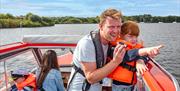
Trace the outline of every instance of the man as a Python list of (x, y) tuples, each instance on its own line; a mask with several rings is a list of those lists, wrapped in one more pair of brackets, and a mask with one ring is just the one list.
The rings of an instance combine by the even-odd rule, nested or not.
[[(79, 73), (76, 74), (73, 79), (70, 85), (69, 86), (69, 90), (76, 91), (81, 91), (82, 89), (83, 81), (86, 77), (87, 81), (91, 84), (89, 91), (101, 91), (102, 87), (100, 83), (98, 82), (101, 80), (105, 77), (117, 67), (121, 62), (125, 52), (124, 46), (122, 45), (118, 45), (116, 46), (114, 54), (116, 55), (114, 56), (112, 61), (102, 67), (98, 69), (97, 70), (96, 61), (95, 50), (94, 45), (92, 39), (90, 35), (87, 35), (81, 39), (78, 43), (76, 48), (74, 52), (73, 59), (73, 64), (82, 69), (85, 75), (85, 77)], [(122, 18), (121, 12), (118, 11), (114, 9), (108, 9), (102, 13), (100, 17), (99, 30), (99, 35), (102, 48), (103, 48), (104, 56), (105, 57), (103, 61), (105, 61), (107, 53), (108, 47), (108, 43), (111, 41), (115, 41), (119, 33), (121, 25), (121, 16)], [(71, 79), (74, 72), (76, 70), (72, 69), (71, 75)]]
[[(72, 91), (101, 91), (102, 89), (102, 81), (100, 81), (104, 78), (116, 68), (122, 61), (125, 54), (125, 46), (119, 44), (115, 47), (112, 60), (106, 64), (105, 64), (108, 48), (108, 43), (112, 41), (115, 41), (120, 31), (122, 23), (121, 24), (122, 18), (121, 20), (122, 15), (121, 12), (115, 9), (107, 9), (100, 15), (100, 19), (99, 28), (98, 32), (92, 32), (81, 39), (78, 43), (74, 52), (73, 58), (73, 62), (74, 66), (71, 72), (71, 74), (67, 90)], [(144, 50), (135, 50), (130, 53), (133, 54), (139, 54), (141, 57), (141, 52), (145, 53), (142, 55), (150, 54), (150, 53), (153, 55), (158, 54), (158, 50), (155, 50), (151, 51), (150, 49), (155, 49), (150, 47), (148, 52)], [(131, 56), (127, 59), (130, 60)]]

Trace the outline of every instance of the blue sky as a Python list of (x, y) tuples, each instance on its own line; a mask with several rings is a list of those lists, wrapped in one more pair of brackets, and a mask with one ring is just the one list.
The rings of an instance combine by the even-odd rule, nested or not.
[(103, 11), (108, 8), (114, 8), (122, 11), (123, 15), (129, 16), (134, 15), (150, 14), (154, 16), (164, 16), (173, 15), (180, 16), (180, 0), (0, 0), (0, 13), (9, 13), (15, 15), (24, 15), (30, 12), (41, 16), (69, 16), (84, 17), (88, 17), (97, 16)]

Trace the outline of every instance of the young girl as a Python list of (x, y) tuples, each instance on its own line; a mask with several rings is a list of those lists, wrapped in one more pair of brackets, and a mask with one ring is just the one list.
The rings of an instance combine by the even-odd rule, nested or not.
[(40, 69), (40, 73), (37, 73), (38, 77), (37, 84), (39, 90), (44, 91), (64, 91), (64, 87), (62, 78), (61, 73), (59, 70), (59, 68), (57, 58), (56, 52), (52, 50), (48, 50), (48, 52), (47, 50), (43, 56), (43, 59), (41, 68)]
[[(117, 67), (108, 77), (112, 78), (113, 79), (112, 90), (113, 91), (132, 91), (134, 89), (134, 85), (136, 84), (137, 79), (136, 75), (136, 71), (142, 73), (148, 69), (144, 63), (144, 60), (147, 61), (146, 57), (142, 56), (137, 60), (129, 62), (124, 62), (120, 64), (121, 65)], [(138, 43), (139, 29), (138, 24), (132, 21), (127, 21), (122, 25), (120, 35), (121, 38), (117, 39), (115, 43), (112, 43), (112, 45), (116, 45), (117, 42), (125, 44), (127, 46), (126, 49), (127, 50), (135, 49), (139, 49), (143, 47), (143, 45), (142, 43)]]

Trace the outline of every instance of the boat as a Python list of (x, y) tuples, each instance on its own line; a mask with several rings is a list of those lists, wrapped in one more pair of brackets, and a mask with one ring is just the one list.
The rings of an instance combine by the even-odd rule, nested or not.
[[(43, 50), (44, 51), (50, 49), (61, 51), (58, 54), (58, 62), (62, 76), (65, 88), (67, 84), (70, 74), (72, 66), (72, 63), (73, 51), (77, 44), (77, 43), (82, 36), (76, 35), (27, 35), (23, 38), (22, 42), (18, 42), (10, 44), (0, 46), (0, 67), (2, 67), (0, 70), (0, 78), (1, 76), (0, 83), (0, 91), (7, 91), (13, 83), (11, 81), (10, 83), (9, 74), (12, 69), (13, 66), (17, 60), (12, 60), (12, 58), (14, 58), (18, 56), (22, 56), (29, 57), (33, 58), (34, 60), (35, 65), (32, 66), (31, 62), (25, 63), (24, 64), (25, 60), (29, 61), (33, 59), (27, 60), (30, 58), (26, 58), (22, 60), (17, 64), (15, 65), (22, 65), (29, 68), (31, 72), (35, 72), (39, 66), (42, 61)], [(179, 85), (176, 79), (166, 70), (153, 59), (149, 59), (151, 60), (146, 64), (149, 70), (147, 71), (142, 75), (138, 75), (138, 79), (137, 83), (135, 87), (138, 91), (180, 91)], [(111, 86), (109, 86), (103, 85), (103, 91), (111, 91)], [(25, 66), (29, 64), (31, 65), (29, 66)], [(24, 58), (22, 57), (17, 57), (20, 58)], [(12, 61), (9, 63), (7, 62)]]

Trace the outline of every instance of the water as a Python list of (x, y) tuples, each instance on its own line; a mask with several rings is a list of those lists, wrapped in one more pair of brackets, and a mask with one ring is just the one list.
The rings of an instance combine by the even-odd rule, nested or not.
[[(180, 67), (180, 23), (141, 23), (139, 24), (141, 32), (140, 37), (144, 42), (145, 44), (145, 46), (152, 46), (160, 44), (164, 44), (166, 46), (161, 50), (161, 54), (159, 55), (155, 58), (157, 62), (161, 65), (177, 79), (180, 84), (180, 71), (179, 73)], [(57, 25), (50, 27), (30, 28), (25, 28), (1, 29), (0, 32), (0, 45), (2, 45), (14, 42), (18, 42), (22, 40), (23, 35), (34, 35), (40, 34), (47, 35), (62, 35), (66, 34), (77, 35), (84, 35), (89, 33), (89, 31), (96, 29), (98, 25), (96, 24), (59, 24), (61, 25)]]

